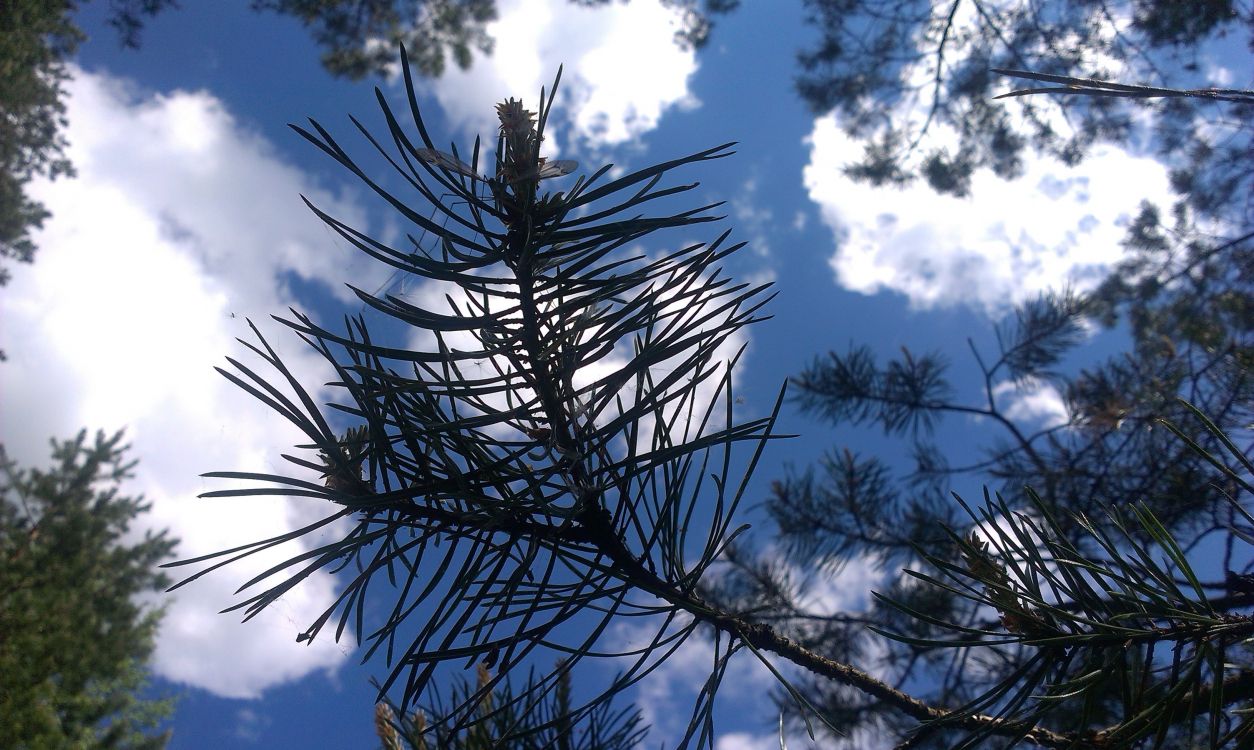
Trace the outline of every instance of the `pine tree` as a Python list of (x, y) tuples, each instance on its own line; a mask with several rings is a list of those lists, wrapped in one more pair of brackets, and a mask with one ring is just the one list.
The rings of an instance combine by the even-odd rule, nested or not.
[(0, 604), (0, 746), (17, 750), (71, 747), (98, 748), (164, 748), (171, 735), (153, 731), (171, 710), (170, 700), (146, 698), (146, 670), (163, 610), (142, 604), (137, 598), (163, 589), (168, 582), (155, 566), (173, 553), (175, 542), (162, 533), (135, 539), (130, 525), (149, 507), (139, 499), (118, 495), (118, 487), (135, 464), (125, 462), (120, 432), (107, 440), (101, 432), (90, 445), (83, 431), (73, 441), (53, 442), (53, 466), (50, 470), (20, 469), (0, 451)]
[[(68, 78), (67, 63), (86, 36), (71, 18), (78, 4), (72, 0), (7, 0), (0, 4), (0, 258), (31, 264), (37, 250), (30, 233), (39, 229), (50, 215), (46, 207), (26, 194), (27, 185), (37, 176), (53, 179), (74, 176), (73, 166), (66, 156), (64, 84)], [(150, 16), (173, 4), (175, 0), (113, 0), (110, 20), (124, 46), (137, 47), (144, 15)], [(0, 265), (0, 286), (6, 285), (11, 275), (9, 268)], [(0, 362), (7, 357), (0, 350)]]
[[(562, 750), (630, 750), (641, 745), (647, 730), (641, 726), (641, 715), (638, 709), (615, 710), (609, 701), (602, 703), (577, 726), (571, 720), (571, 675), (560, 659), (554, 668), (558, 676), (555, 690), (538, 703), (521, 710), (507, 684), (492, 690), (486, 689), (492, 680), (491, 672), (482, 663), (476, 666), (477, 681), (473, 686), (463, 680), (456, 682), (447, 700), (436, 693), (429, 704), (406, 714), (389, 700), (376, 705), (375, 726), (384, 750), (498, 750), (539, 750), (544, 747)], [(429, 716), (444, 716), (448, 705), (467, 703), (475, 703), (477, 723), (460, 730), (437, 724), (429, 737)], [(519, 736), (511, 741), (500, 741), (508, 736)], [(523, 692), (530, 692), (533, 684), (528, 684)]]
[[(490, 160), (478, 140), (467, 153), (438, 149), (423, 124), (405, 55), (401, 56), (415, 138), (377, 91), (387, 126), (386, 140), (353, 122), (407, 186), (404, 197), (384, 188), (318, 122), (295, 130), (362, 180), (422, 233), (401, 249), (371, 238), (310, 205), (320, 218), (361, 251), (444, 292), (417, 299), (356, 291), (362, 303), (410, 332), (400, 345), (356, 315), (337, 333), (299, 312), (279, 319), (334, 367), (337, 398), (324, 411), (259, 332), (248, 348), (278, 374), (268, 378), (236, 359), (219, 372), (305, 431), (304, 455), (283, 454), (294, 475), (218, 471), (204, 476), (261, 485), (213, 490), (204, 497), (268, 495), (321, 499), (330, 515), (304, 529), (180, 564), (221, 565), (346, 523), (347, 531), (250, 581), (257, 591), (234, 607), (252, 617), (317, 569), (349, 571), (341, 597), (297, 639), (355, 630), (391, 667), (379, 690), (400, 695), (388, 712), (401, 717), (443, 679), (477, 663), (481, 681), (407, 725), (423, 739), (480, 737), (505, 747), (561, 743), (522, 716), (562, 696), (564, 675), (587, 659), (616, 658), (624, 671), (596, 697), (559, 714), (578, 726), (698, 633), (713, 640), (717, 660), (694, 708), (685, 741), (712, 748), (716, 733), (711, 710), (729, 660), (746, 651), (774, 670), (797, 717), (831, 731), (876, 721), (900, 730), (905, 746), (1025, 741), (1052, 748), (1123, 748), (1157, 732), (1174, 738), (1199, 720), (1213, 739), (1238, 742), (1252, 724), (1238, 709), (1247, 698), (1244, 671), (1227, 680), (1227, 669), (1253, 626), (1240, 611), (1218, 611), (1205, 586), (1175, 582), (1192, 574), (1173, 536), (1188, 516), (1162, 521), (1155, 506), (1099, 522), (1065, 514), (1061, 482), (1026, 515), (990, 495), (976, 535), (963, 534), (961, 516), (916, 504), (895, 518), (897, 531), (928, 530), (936, 539), (917, 548), (932, 572), (907, 577), (868, 618), (878, 631), (900, 639), (924, 661), (968, 644), (988, 678), (913, 694), (854, 665), (860, 657), (851, 629), (869, 620), (842, 616), (794, 629), (795, 593), (770, 564), (744, 556), (735, 517), (751, 474), (774, 429), (784, 390), (767, 416), (738, 424), (732, 387), (736, 332), (759, 319), (765, 288), (732, 283), (717, 266), (736, 246), (725, 231), (712, 242), (659, 252), (638, 248), (654, 232), (712, 222), (711, 206), (659, 211), (696, 184), (668, 185), (668, 173), (728, 155), (731, 143), (613, 178), (605, 166), (557, 193), (544, 188), (578, 166), (540, 156), (553, 94), (541, 92), (538, 117), (513, 98), (497, 105), (501, 128)], [(909, 355), (883, 376), (864, 357), (848, 368), (869, 406), (852, 413), (899, 431), (926, 423), (944, 381), (936, 362)], [(1178, 479), (1242, 527), (1249, 458), (1224, 435), (1248, 400), (1222, 422), (1174, 420), (1175, 443), (1200, 456), (1201, 469)], [(1030, 374), (1052, 366), (1062, 343), (1074, 339), (1074, 303), (1027, 310), (1018, 325), (1054, 330), (1054, 343), (1009, 329), (997, 368)], [(832, 464), (848, 492), (824, 497), (838, 522), (869, 515), (864, 493), (889, 481), (854, 458)], [(606, 641), (609, 625), (626, 616), (650, 623), (656, 635), (640, 649)], [(508, 679), (550, 653), (565, 659), (561, 668), (507, 692)], [(1249, 387), (1241, 359), (1212, 367), (1222, 387)], [(1090, 685), (1110, 676), (1130, 687), (1117, 706)], [(1166, 641), (1175, 646), (1173, 667), (1163, 671), (1153, 648)], [(1020, 665), (999, 677), (995, 667), (1008, 655)], [(809, 553), (835, 558), (820, 535)], [(786, 662), (807, 677), (790, 679), (778, 667)], [(952, 641), (955, 626), (979, 642)]]

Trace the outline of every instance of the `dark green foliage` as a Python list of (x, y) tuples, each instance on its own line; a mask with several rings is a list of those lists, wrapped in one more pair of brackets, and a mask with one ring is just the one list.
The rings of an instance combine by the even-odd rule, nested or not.
[(1193, 44), (1210, 34), (1216, 29), (1238, 20), (1240, 16), (1232, 0), (1193, 0), (1189, 2), (1163, 2), (1159, 0), (1135, 0), (1134, 5), (1133, 28), (1144, 34), (1152, 46)]
[[(83, 38), (82, 32), (68, 19), (71, 3), (45, 0), (14, 0), (0, 5), (0, 257), (31, 263), (35, 250), (29, 231), (39, 228), (49, 214), (44, 207), (25, 195), (25, 187), (33, 176), (42, 175), (53, 178), (72, 174), (72, 167), (64, 155), (64, 106), (61, 86), (67, 76), (63, 63)], [(10, 275), (7, 268), (0, 268), (0, 284), (6, 283)]]
[[(881, 559), (905, 562), (919, 545), (930, 550), (946, 539), (939, 524), (953, 521), (950, 504), (936, 493), (914, 489), (904, 492), (898, 487), (888, 467), (879, 459), (860, 456), (846, 449), (831, 453), (820, 460), (817, 472), (812, 468), (773, 483), (768, 511), (780, 531), (782, 545), (791, 559), (827, 562), (840, 561), (870, 547)], [(888, 508), (882, 507), (887, 497), (896, 500)]]
[(137, 598), (160, 591), (168, 582), (155, 566), (172, 554), (176, 542), (148, 531), (139, 539), (130, 526), (149, 507), (139, 499), (118, 495), (118, 483), (130, 475), (134, 462), (126, 463), (120, 433), (108, 439), (99, 433), (91, 445), (82, 431), (73, 442), (53, 443), (54, 466), (50, 470), (20, 469), (0, 451), (0, 624), (0, 746), (14, 750), (32, 750), (73, 747), (104, 748), (164, 748), (170, 735), (152, 731), (171, 710), (170, 701), (138, 698), (146, 684), (146, 663), (152, 654), (161, 609), (142, 605)]
[(877, 423), (888, 433), (930, 431), (939, 406), (946, 403), (952, 388), (944, 376), (947, 365), (942, 355), (935, 353), (918, 356), (903, 349), (901, 358), (892, 360), (881, 369), (869, 347), (857, 346), (842, 357), (831, 353), (827, 359), (817, 359), (797, 380), (799, 392), (796, 398), (805, 408), (815, 411), (832, 420)]
[(121, 46), (131, 49), (139, 49), (141, 36), (146, 17), (153, 17), (166, 8), (178, 8), (178, 0), (110, 0), (110, 15), (106, 22), (117, 32)]
[(253, 8), (293, 16), (313, 29), (314, 38), (323, 49), (322, 64), (332, 74), (355, 79), (385, 71), (395, 58), (394, 51), (399, 42), (416, 51), (413, 62), (422, 74), (439, 77), (444, 71), (449, 56), (463, 69), (470, 66), (473, 52), (491, 53), (493, 42), (485, 27), (497, 17), (496, 0), (253, 0)]
[[(0, 258), (32, 263), (36, 249), (30, 233), (42, 227), (50, 212), (26, 193), (27, 184), (37, 175), (51, 179), (74, 176), (73, 166), (65, 155), (65, 109), (63, 84), (67, 79), (66, 63), (86, 36), (70, 19), (78, 4), (72, 0), (5, 0), (0, 3)], [(173, 4), (175, 0), (111, 0), (110, 24), (116, 28), (124, 46), (137, 47), (144, 14), (150, 16)], [(0, 265), (0, 286), (7, 284), (11, 274), (9, 268)], [(0, 351), (0, 362), (5, 359), (4, 351)]]

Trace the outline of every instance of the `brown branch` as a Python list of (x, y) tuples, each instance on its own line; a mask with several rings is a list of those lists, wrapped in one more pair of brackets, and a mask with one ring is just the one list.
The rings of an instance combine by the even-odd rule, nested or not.
[(951, 711), (933, 706), (885, 683), (859, 668), (817, 654), (765, 624), (750, 621), (716, 609), (695, 595), (683, 593), (645, 568), (629, 551), (611, 525), (608, 514), (598, 518), (589, 513), (582, 520), (602, 553), (609, 557), (625, 582), (665, 600), (698, 620), (741, 640), (757, 650), (771, 652), (816, 675), (850, 687), (890, 705), (916, 720), (967, 730), (986, 731), (1009, 736), (1019, 736), (1042, 747), (1078, 750), (1101, 747), (1042, 727), (1034, 727), (1024, 732), (1021, 725), (1003, 721), (995, 717), (979, 714), (955, 716)]

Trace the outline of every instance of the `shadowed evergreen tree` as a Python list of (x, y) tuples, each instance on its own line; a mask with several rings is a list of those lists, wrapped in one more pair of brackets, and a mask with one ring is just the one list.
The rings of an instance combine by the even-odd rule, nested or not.
[(171, 710), (170, 701), (144, 698), (146, 672), (162, 610), (140, 604), (136, 598), (161, 591), (169, 582), (155, 567), (171, 555), (176, 544), (162, 533), (136, 539), (130, 524), (148, 508), (140, 499), (118, 496), (118, 484), (130, 475), (134, 462), (125, 462), (120, 433), (108, 439), (100, 433), (91, 445), (83, 431), (73, 441), (53, 442), (54, 465), (50, 470), (20, 469), (0, 453), (0, 746), (14, 750), (38, 750), (44, 748), (164, 748), (170, 735), (153, 731)]
[[(36, 249), (29, 235), (48, 217), (47, 209), (24, 194), (28, 182), (37, 175), (52, 178), (74, 175), (72, 166), (65, 156), (63, 84), (68, 76), (65, 65), (86, 36), (70, 19), (78, 4), (70, 0), (8, 0), (0, 5), (0, 257), (30, 263)], [(117, 29), (123, 46), (138, 46), (142, 18), (173, 4), (173, 0), (112, 0), (110, 24)], [(10, 274), (7, 268), (0, 267), (0, 285), (7, 283)]]
[[(1041, 521), (989, 499), (977, 536), (946, 533), (926, 504), (901, 518), (937, 533), (914, 557), (967, 582), (945, 589), (926, 576), (906, 578), (870, 616), (815, 618), (795, 628), (796, 592), (777, 561), (748, 559), (732, 545), (744, 529), (733, 522), (750, 474), (773, 431), (783, 391), (769, 414), (739, 425), (731, 388), (737, 330), (757, 319), (763, 290), (725, 280), (717, 264), (732, 251), (726, 231), (713, 242), (662, 251), (641, 248), (655, 231), (712, 222), (711, 206), (663, 211), (696, 184), (667, 186), (669, 172), (728, 154), (725, 145), (608, 180), (606, 166), (554, 193), (544, 188), (577, 166), (539, 156), (553, 97), (541, 93), (538, 118), (513, 99), (500, 104), (496, 149), (439, 150), (422, 123), (407, 60), (401, 59), (415, 137), (377, 91), (387, 125), (386, 140), (353, 122), (408, 187), (403, 196), (386, 190), (317, 122), (296, 131), (348, 169), (417, 228), (400, 248), (375, 240), (313, 207), (320, 218), (361, 251), (440, 290), (414, 298), (356, 292), (366, 306), (409, 330), (400, 344), (354, 315), (339, 333), (296, 311), (281, 322), (322, 355), (336, 373), (324, 410), (261, 334), (247, 347), (278, 374), (268, 378), (240, 361), (221, 373), (303, 430), (310, 440), (284, 456), (294, 475), (216, 471), (206, 477), (261, 484), (210, 491), (204, 497), (271, 495), (322, 500), (325, 519), (270, 539), (178, 564), (208, 565), (185, 583), (248, 555), (341, 529), (244, 584), (257, 591), (234, 607), (252, 617), (316, 570), (342, 571), (343, 592), (297, 641), (350, 626), (392, 667), (380, 689), (400, 696), (379, 719), (415, 744), (490, 739), (498, 746), (562, 746), (559, 720), (579, 727), (699, 631), (713, 638), (714, 658), (683, 743), (714, 747), (712, 705), (730, 659), (745, 650), (774, 670), (799, 716), (836, 728), (877, 720), (901, 730), (906, 745), (1026, 741), (1049, 748), (1125, 748), (1148, 732), (1176, 736), (1200, 720), (1212, 736), (1248, 731), (1244, 673), (1224, 679), (1251, 628), (1249, 616), (1218, 611), (1205, 584), (1177, 585), (1193, 574), (1153, 507), (1139, 508), (1134, 523), (1063, 517), (1065, 508), (1036, 502)], [(967, 685), (920, 686), (919, 697), (858, 667), (860, 641), (845, 629), (869, 625), (906, 641), (913, 658), (937, 662), (966, 642), (949, 638), (956, 624), (979, 642), (961, 659), (982, 666)], [(869, 407), (865, 415), (899, 431), (925, 424), (944, 388), (938, 363), (909, 356), (874, 386), (915, 400)], [(1026, 376), (1049, 367), (1074, 331), (1074, 313), (1058, 317), (1043, 305), (1005, 333), (1001, 368)], [(1240, 502), (1249, 462), (1213, 423), (1183, 433), (1211, 469), (1181, 479), (1204, 493), (1213, 481)], [(598, 658), (613, 658), (622, 670), (595, 698), (538, 722), (527, 717), (540, 706), (567, 705), (566, 671)], [(396, 726), (426, 692), (474, 664), (481, 679)], [(1118, 707), (1084, 688), (1096, 664), (1136, 685)], [(853, 457), (832, 462), (848, 481), (843, 499), (891, 480)], [(556, 655), (562, 667), (507, 691), (508, 677)], [(609, 628), (630, 618), (646, 636), (627, 644)], [(1052, 341), (1021, 341), (1020, 327), (1057, 330)], [(1174, 665), (1164, 670), (1152, 648), (1172, 643)], [(1145, 662), (1119, 672), (1116, 654), (1141, 654)], [(1230, 505), (1235, 530), (1249, 523), (1237, 502)], [(834, 517), (870, 514), (831, 504)], [(939, 518), (962, 527), (953, 511)]]

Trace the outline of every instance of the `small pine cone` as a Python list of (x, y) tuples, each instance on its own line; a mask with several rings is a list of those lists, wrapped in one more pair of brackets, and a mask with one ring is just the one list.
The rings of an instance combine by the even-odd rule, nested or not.
[(325, 480), (325, 486), (330, 489), (347, 494), (359, 494), (361, 481), (345, 478), (339, 475), (328, 475)]
[(376, 704), (374, 721), (376, 733), (382, 743), (384, 750), (401, 750), (400, 738), (393, 724), (394, 716), (390, 708), (384, 703)]

